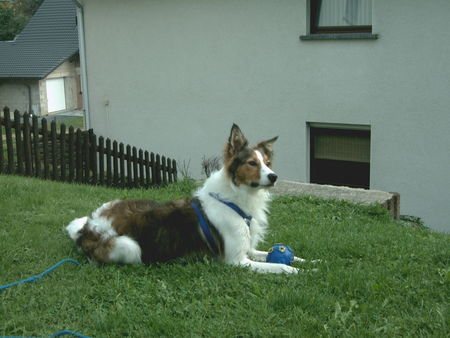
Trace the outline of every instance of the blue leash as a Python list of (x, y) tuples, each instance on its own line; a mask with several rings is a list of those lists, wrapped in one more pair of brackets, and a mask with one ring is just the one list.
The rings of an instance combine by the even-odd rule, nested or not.
[(41, 274), (22, 280), (9, 284), (2, 286), (0, 286), (0, 291), (8, 288), (13, 286), (29, 282), (34, 281), (41, 278), (47, 274), (51, 272), (57, 268), (61, 265), (68, 262), (72, 263), (76, 265), (80, 265), (81, 264), (77, 261), (73, 259), (69, 258), (62, 260), (53, 266), (41, 273)]
[[(77, 261), (73, 259), (69, 258), (62, 260), (40, 274), (35, 276), (9, 284), (2, 286), (0, 286), (0, 290), (3, 290), (13, 286), (33, 281), (40, 279), (60, 266), (65, 263), (72, 263), (78, 266), (81, 264)], [(57, 337), (65, 335), (70, 335), (81, 338), (86, 338), (90, 337), (74, 332), (68, 330), (64, 330), (54, 334), (49, 337)]]
[(57, 337), (65, 335), (70, 335), (81, 338), (89, 338), (89, 336), (87, 336), (74, 332), (67, 330), (63, 330), (65, 331), (61, 331), (50, 336), (51, 337)]

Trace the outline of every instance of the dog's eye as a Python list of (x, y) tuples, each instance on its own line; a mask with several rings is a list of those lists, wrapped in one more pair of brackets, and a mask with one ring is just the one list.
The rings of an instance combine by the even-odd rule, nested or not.
[(253, 167), (257, 166), (257, 162), (252, 160), (253, 161), (249, 161), (248, 164), (251, 166), (255, 166)]
[(271, 162), (269, 161), (267, 161), (266, 164), (266, 166), (270, 167), (271, 166)]

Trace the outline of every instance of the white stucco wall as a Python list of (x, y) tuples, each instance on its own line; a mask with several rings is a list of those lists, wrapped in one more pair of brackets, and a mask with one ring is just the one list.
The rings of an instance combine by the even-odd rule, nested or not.
[(84, 0), (84, 14), (91, 127), (99, 134), (176, 158), (180, 164), (190, 159), (191, 175), (200, 176), (201, 157), (220, 154), (232, 123), (237, 123), (252, 142), (280, 135), (276, 148), (275, 168), (282, 178), (309, 182), (309, 151), (307, 122), (341, 123), (370, 125), (372, 133), (371, 170), (371, 188), (401, 193), (402, 214), (421, 216), (426, 223), (438, 230), (450, 231), (450, 157), (447, 152), (450, 145), (450, 51), (448, 23), (450, 19), (450, 2), (443, 0), (424, 1), (414, 0), (375, 0), (373, 11), (373, 32), (379, 34), (378, 40), (299, 41), (299, 36), (307, 33), (307, 0), (152, 0), (116, 1)]

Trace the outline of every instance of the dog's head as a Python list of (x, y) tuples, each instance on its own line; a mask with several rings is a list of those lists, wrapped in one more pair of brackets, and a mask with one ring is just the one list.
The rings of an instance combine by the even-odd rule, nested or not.
[(225, 169), (231, 180), (237, 186), (245, 185), (254, 188), (267, 188), (273, 186), (277, 180), (277, 176), (271, 168), (273, 153), (273, 144), (279, 137), (275, 137), (269, 140), (260, 142), (255, 147), (249, 147), (247, 140), (237, 125), (233, 124), (228, 141), (225, 147), (224, 156), (224, 163)]

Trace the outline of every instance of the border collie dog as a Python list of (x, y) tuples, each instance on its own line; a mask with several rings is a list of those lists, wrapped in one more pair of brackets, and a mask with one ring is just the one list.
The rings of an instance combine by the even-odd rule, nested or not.
[[(270, 198), (268, 190), (277, 181), (277, 176), (271, 168), (271, 162), (273, 155), (273, 145), (277, 137), (259, 143), (255, 146), (249, 147), (248, 142), (238, 126), (233, 124), (224, 152), (224, 164), (222, 169), (212, 174), (200, 189), (195, 192), (193, 198), (171, 201), (163, 204), (149, 200), (117, 200), (106, 203), (93, 212), (90, 217), (84, 217), (73, 220), (66, 228), (69, 235), (92, 263), (147, 264), (154, 262), (164, 262), (179, 257), (199, 252), (210, 252), (227, 264), (242, 266), (261, 273), (298, 273), (298, 269), (288, 265), (265, 262), (268, 253), (256, 249), (266, 233), (267, 225), (267, 205)], [(295, 257), (294, 261), (300, 262), (304, 259)]]

